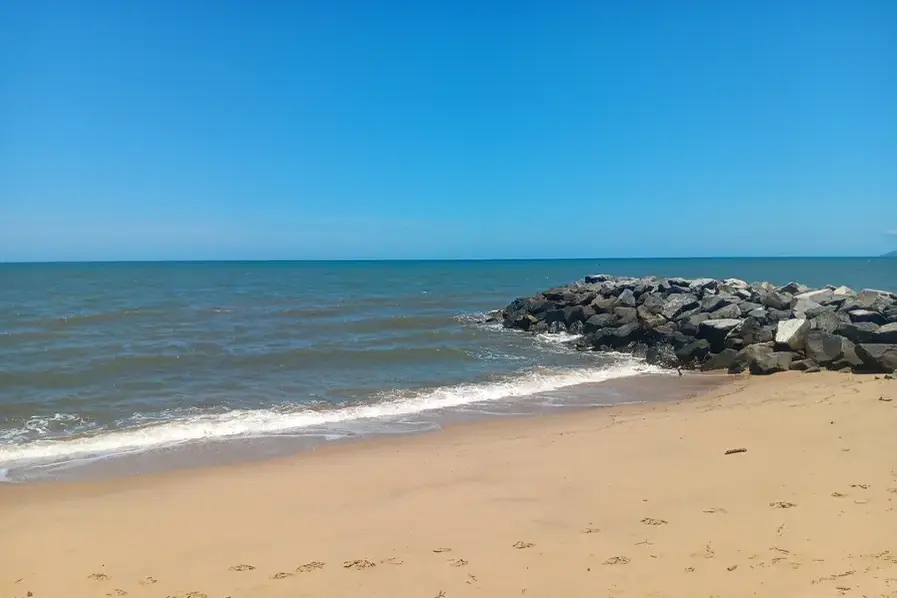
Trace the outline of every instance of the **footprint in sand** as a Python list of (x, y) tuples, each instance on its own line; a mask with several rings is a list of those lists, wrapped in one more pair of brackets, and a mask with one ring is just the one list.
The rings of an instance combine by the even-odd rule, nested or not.
[(312, 571), (321, 569), (325, 566), (325, 562), (315, 561), (310, 562), (297, 567), (296, 572), (301, 573), (311, 572)]
[(96, 581), (102, 581), (109, 580), (110, 578), (111, 577), (103, 573), (93, 573), (88, 576), (88, 580), (89, 579)]
[(769, 503), (769, 507), (777, 508), (786, 509), (798, 506), (794, 503), (782, 501), (776, 501)]
[(344, 562), (343, 567), (347, 569), (352, 569), (361, 570), (374, 567), (377, 565), (374, 562), (366, 559), (360, 559), (358, 560), (353, 560)]
[(458, 559), (450, 559), (449, 562), (450, 566), (458, 568), (466, 566), (468, 563), (468, 561), (464, 559), (460, 558)]
[(648, 517), (649, 518), (645, 518), (640, 522), (646, 525), (657, 526), (666, 525), (668, 522), (665, 520), (652, 518)]
[(166, 598), (208, 598), (208, 595), (204, 593), (196, 591), (185, 592), (180, 592), (176, 594), (167, 596)]
[(295, 574), (288, 572), (278, 572), (271, 576), (271, 579), (278, 580), (280, 580), (288, 578), (293, 576)]
[(528, 542), (519, 541), (512, 545), (514, 548), (519, 550), (534, 547), (535, 545), (534, 543)]
[(437, 553), (451, 552), (453, 550), (450, 548), (441, 547), (439, 548), (433, 549), (432, 552)]
[(229, 571), (239, 572), (243, 572), (252, 571), (256, 569), (256, 567), (252, 565), (246, 564), (240, 564), (229, 567)]
[(395, 565), (399, 565), (403, 564), (403, 560), (397, 557), (388, 557), (390, 558), (383, 559), (379, 562), (382, 564)]
[(631, 562), (629, 558), (624, 556), (615, 556), (610, 558), (603, 562), (603, 565), (610, 565), (627, 564)]
[(111, 592), (106, 594), (106, 596), (125, 596), (129, 593), (128, 592), (124, 590), (116, 588)]
[(151, 576), (148, 576), (138, 582), (142, 585), (149, 585), (157, 583), (157, 579)]
[(871, 486), (867, 484), (851, 484), (850, 487), (853, 488), (859, 488), (865, 490), (867, 489)]
[(837, 498), (842, 498), (846, 496), (847, 495), (839, 492), (832, 492), (831, 495), (832, 497)]
[(599, 528), (587, 527), (582, 530), (583, 535), (584, 534), (589, 534), (600, 533), (601, 530)]

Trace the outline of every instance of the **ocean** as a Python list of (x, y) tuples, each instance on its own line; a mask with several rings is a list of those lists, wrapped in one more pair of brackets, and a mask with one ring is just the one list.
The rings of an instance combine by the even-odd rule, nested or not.
[[(501, 308), (514, 299), (591, 274), (731, 277), (785, 284), (794, 280), (813, 286), (832, 284), (897, 291), (897, 260), (876, 258), (821, 258), (817, 259), (661, 259), (417, 262), (245, 262), (0, 264), (0, 478), (8, 482), (66, 478), (105, 468), (121, 473), (141, 473), (176, 463), (192, 464), (250, 452), (257, 456), (280, 455), (328, 441), (433, 430), (450, 421), (645, 400), (634, 385), (594, 387), (596, 383), (670, 375), (628, 356), (576, 352), (565, 335), (534, 336), (483, 323), (484, 312)], [(590, 393), (576, 391), (590, 384)]]

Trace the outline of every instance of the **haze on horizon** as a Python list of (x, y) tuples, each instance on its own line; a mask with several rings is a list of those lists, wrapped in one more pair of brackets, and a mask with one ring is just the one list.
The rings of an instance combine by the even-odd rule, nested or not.
[(641, 1), (632, 3), (394, 2), (377, 7), (315, 1), (264, 5), (206, 0), (114, 3), (102, 0), (33, 2), (14, 0), (0, 5), (0, 261), (238, 259), (466, 258), (881, 255), (897, 247), (897, 3), (886, 0), (746, 3)]

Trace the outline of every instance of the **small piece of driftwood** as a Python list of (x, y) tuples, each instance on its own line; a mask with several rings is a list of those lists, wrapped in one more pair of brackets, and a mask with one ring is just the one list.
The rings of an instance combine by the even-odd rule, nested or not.
[(747, 448), (733, 448), (725, 451), (725, 455), (735, 454), (739, 453), (743, 453), (747, 452)]

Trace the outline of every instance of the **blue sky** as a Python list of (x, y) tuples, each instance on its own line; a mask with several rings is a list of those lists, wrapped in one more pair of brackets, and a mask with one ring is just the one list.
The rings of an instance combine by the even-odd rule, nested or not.
[(190, 0), (66, 1), (13, 0), (0, 4), (0, 260), (576, 257), (758, 255), (871, 255), (897, 248), (897, 1), (704, 1), (562, 2), (452, 0), (375, 2)]

